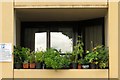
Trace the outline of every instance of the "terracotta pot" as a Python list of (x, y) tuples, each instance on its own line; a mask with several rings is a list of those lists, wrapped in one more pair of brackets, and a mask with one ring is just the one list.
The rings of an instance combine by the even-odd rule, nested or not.
[(78, 69), (81, 69), (81, 64), (78, 64)]
[(31, 69), (35, 68), (35, 63), (30, 63), (30, 67)]
[(28, 69), (29, 68), (29, 64), (27, 63), (23, 63), (23, 67), (24, 69)]

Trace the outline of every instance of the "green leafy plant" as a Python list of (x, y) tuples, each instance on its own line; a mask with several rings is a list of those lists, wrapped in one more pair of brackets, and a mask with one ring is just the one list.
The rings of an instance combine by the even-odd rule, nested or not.
[(35, 63), (35, 53), (33, 52), (31, 52), (29, 56), (29, 62), (31, 63)]
[(51, 68), (56, 69), (62, 68), (62, 63), (59, 62), (62, 60), (60, 56), (60, 53), (55, 49), (49, 48), (51, 49), (47, 49), (47, 51), (45, 53), (45, 63), (47, 68)]
[(99, 67), (101, 68), (105, 68), (109, 66), (108, 64), (109, 62), (109, 53), (108, 55), (109, 51), (108, 48), (104, 46), (100, 45), (102, 46), (100, 46), (96, 49), (100, 49), (97, 51), (100, 53), (98, 57), (99, 59)]
[(43, 62), (44, 60), (44, 52), (42, 51), (38, 51), (36, 52), (35, 53), (35, 62)]
[(82, 58), (78, 60), (78, 64), (89, 64), (89, 60), (88, 62), (85, 58)]
[(14, 46), (14, 52), (13, 50), (14, 59), (14, 63), (22, 63), (22, 59), (21, 48), (20, 46)]
[(71, 64), (70, 55), (69, 54), (71, 53), (65, 53), (65, 55), (63, 56), (61, 56), (63, 60), (60, 62), (63, 64), (63, 68), (70, 68), (70, 62)]
[(47, 68), (60, 69), (64, 67), (68, 67), (70, 63), (70, 59), (67, 58), (67, 56), (61, 56), (59, 51), (55, 49), (51, 48), (50, 49), (46, 49), (48, 50), (46, 51), (44, 57), (45, 63)]
[(83, 64), (83, 59), (79, 59), (78, 62), (78, 64)]
[(28, 61), (28, 54), (30, 51), (30, 49), (28, 48), (26, 48), (18, 46), (14, 46), (14, 53), (13, 51), (14, 57), (14, 62), (17, 63), (21, 63), (25, 61), (27, 59)]
[(28, 59), (29, 54), (27, 53), (30, 53), (30, 49), (28, 48), (26, 48), (18, 46), (14, 46), (14, 53), (13, 51), (14, 58), (14, 62), (15, 68), (22, 68), (22, 63), (25, 64), (23, 63), (28, 63), (29, 57)]
[(98, 57), (99, 53), (95, 51), (96, 52), (91, 52), (87, 53), (87, 55), (85, 57), (86, 61), (89, 61), (89, 63), (96, 64), (98, 64), (99, 60)]
[(22, 55), (23, 53), (23, 61), (21, 62), (25, 63), (28, 63), (29, 62), (30, 50), (31, 49), (22, 47), (21, 50)]
[(23, 64), (25, 64), (29, 63), (29, 58), (28, 60), (24, 60)]
[(86, 60), (93, 64), (99, 65), (100, 68), (104, 68), (108, 66), (108, 48), (106, 48), (106, 47), (102, 45), (99, 45), (95, 47), (91, 52), (89, 51), (87, 51), (87, 54), (85, 58)]
[(74, 49), (72, 53), (72, 57), (71, 57), (73, 62), (76, 63), (77, 63), (78, 59), (78, 57), (79, 55), (82, 59), (83, 55), (83, 51), (84, 53), (83, 47), (84, 45), (82, 41), (80, 36), (78, 36), (77, 44), (74, 46)]

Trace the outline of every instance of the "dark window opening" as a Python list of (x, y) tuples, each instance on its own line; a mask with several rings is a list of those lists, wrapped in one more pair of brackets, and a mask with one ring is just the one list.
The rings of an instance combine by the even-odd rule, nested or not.
[(55, 48), (59, 50), (63, 53), (68, 52), (72, 52), (73, 50), (73, 46), (76, 45), (77, 37), (80, 36), (82, 37), (82, 41), (84, 42), (84, 51), (87, 50), (91, 50), (93, 46), (94, 47), (98, 45), (103, 45), (105, 44), (104, 37), (104, 18), (101, 18), (97, 19), (83, 21), (79, 21), (59, 22), (22, 22), (21, 37), (21, 46), (30, 48), (32, 50), (46, 50), (46, 48), (51, 48), (51, 47)]

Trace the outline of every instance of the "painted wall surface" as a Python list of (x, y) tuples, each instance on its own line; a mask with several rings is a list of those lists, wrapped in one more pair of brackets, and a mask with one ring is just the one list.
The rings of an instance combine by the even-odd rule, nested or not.
[(84, 7), (88, 7), (89, 8), (94, 6), (95, 7), (103, 7), (107, 6), (107, 0), (15, 0), (15, 7), (17, 8), (22, 7), (22, 8), (26, 7), (27, 8), (31, 8), (32, 7), (33, 8), (42, 7), (40, 8), (45, 7), (49, 7), (47, 8), (53, 7), (57, 8), (64, 7), (70, 7), (68, 8), (72, 7), (76, 7), (77, 5), (77, 7), (81, 6)]
[(15, 0), (15, 2), (107, 2), (107, 0)]
[[(1, 28), (2, 32), (2, 39), (1, 37), (2, 41), (0, 41), (2, 43), (12, 43), (13, 45), (13, 3), (11, 2), (2, 2), (2, 9), (0, 9), (0, 11), (2, 14), (2, 18), (0, 16), (0, 19), (2, 19), (2, 25), (1, 24), (2, 28), (2, 30)], [(13, 68), (12, 64), (14, 64), (12, 62), (8, 63), (9, 62), (4, 62), (0, 63), (1, 66), (2, 64), (2, 71), (1, 70), (0, 72), (2, 72), (2, 79), (3, 78), (12, 78), (13, 76)]]
[[(2, 13), (0, 11), (0, 42), (2, 42)], [(2, 10), (2, 3), (0, 1), (0, 10)]]
[(119, 58), (118, 62), (119, 60), (118, 64), (119, 70), (118, 72), (119, 76), (119, 80), (120, 80), (120, 2), (119, 0), (118, 9), (118, 26), (119, 24), (118, 33), (119, 31), (118, 36), (119, 45), (118, 48), (119, 48), (118, 55), (118, 60)]
[(32, 69), (27, 69), (25, 70), (21, 69), (19, 70), (15, 70), (14, 73), (14, 77), (17, 78), (29, 78), (27, 77), (31, 78), (35, 77), (36, 78), (108, 78), (108, 70), (106, 69), (102, 69), (104, 70), (100, 69), (102, 70), (98, 69), (70, 69), (66, 70), (68, 69), (64, 70), (52, 70), (46, 69), (42, 70), (38, 69), (30, 70)]
[(118, 78), (118, 2), (110, 2), (108, 8), (108, 32), (109, 40), (108, 38), (109, 48), (109, 61), (110, 75), (111, 78)]
[[(2, 8), (2, 3), (0, 1), (0, 44), (2, 41), (2, 14), (1, 12)], [(0, 63), (0, 80), (1, 80), (2, 76), (2, 63)]]

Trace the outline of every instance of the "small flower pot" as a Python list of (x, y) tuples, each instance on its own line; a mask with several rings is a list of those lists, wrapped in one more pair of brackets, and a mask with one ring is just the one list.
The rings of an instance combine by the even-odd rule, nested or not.
[(33, 69), (35, 68), (35, 63), (30, 63), (30, 68)]
[(82, 68), (81, 64), (78, 64), (78, 69), (81, 69)]
[(89, 64), (83, 64), (82, 67), (82, 69), (89, 69)]
[(43, 66), (42, 63), (38, 62), (37, 64), (36, 62), (36, 69), (42, 69)]
[(94, 64), (90, 64), (90, 68), (92, 69), (95, 69), (96, 67), (96, 65)]
[(14, 66), (15, 69), (21, 69), (22, 68), (22, 64), (20, 63), (15, 63)]
[(96, 69), (99, 69), (99, 65), (97, 63), (95, 66)]
[(73, 69), (77, 69), (77, 63), (72, 63), (72, 67)]
[(47, 69), (47, 67), (45, 63), (42, 64), (42, 69)]
[(70, 63), (70, 69), (72, 69), (72, 63)]
[(70, 65), (66, 66), (65, 64), (62, 69), (70, 69)]
[(29, 68), (29, 64), (27, 63), (23, 63), (23, 67), (24, 69), (28, 69)]

